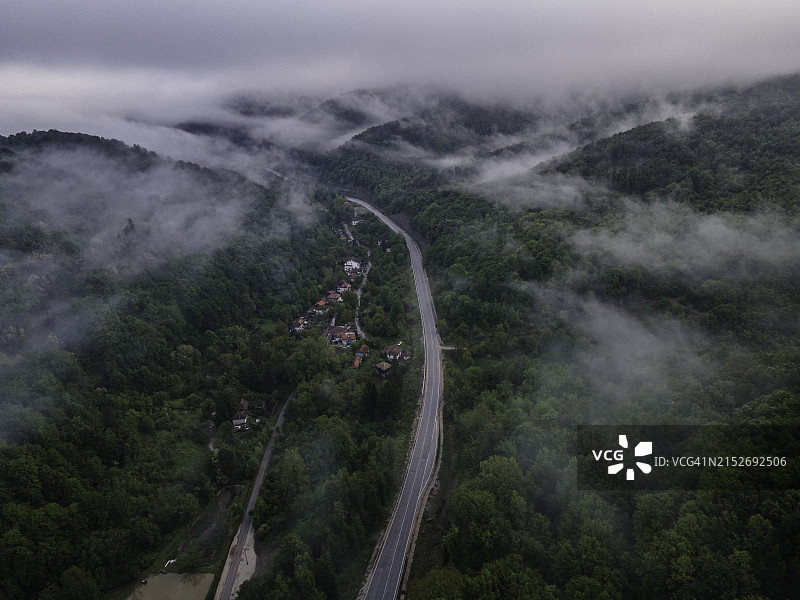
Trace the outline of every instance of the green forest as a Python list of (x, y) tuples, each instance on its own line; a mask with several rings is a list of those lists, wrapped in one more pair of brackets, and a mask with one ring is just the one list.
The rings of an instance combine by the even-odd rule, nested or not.
[[(342, 241), (333, 231), (349, 213), (341, 198), (320, 191), (309, 200), (316, 215), (312, 223), (301, 223), (286, 207), (286, 194), (280, 189), (264, 189), (232, 173), (209, 171), (96, 137), (40, 131), (1, 140), (6, 147), (0, 213), (3, 264), (0, 313), (3, 334), (0, 358), (3, 404), (0, 482), (0, 595), (4, 598), (99, 598), (142, 577), (176, 534), (193, 521), (222, 487), (252, 478), (269, 431), (263, 424), (235, 434), (230, 420), (242, 400), (265, 401), (267, 416), (281, 406), (294, 389), (281, 449), (255, 514), (260, 535), (281, 547), (311, 557), (322, 571), (319, 586), (328, 597), (338, 597), (339, 577), (349, 586), (362, 574), (350, 561), (362, 555), (386, 515), (405, 450), (413, 409), (402, 392), (408, 375), (400, 369), (379, 385), (368, 373), (352, 372), (353, 350), (335, 352), (322, 336), (324, 325), (295, 336), (288, 325), (342, 277), (345, 259), (366, 249)], [(95, 265), (87, 223), (73, 227), (57, 208), (36, 210), (34, 201), (46, 193), (54, 154), (77, 170), (56, 173), (59, 187), (64, 178), (81, 187), (81, 209), (102, 214), (108, 194), (87, 195), (80, 169), (88, 158), (102, 161), (106, 176), (136, 180), (140, 174), (159, 178), (166, 189), (177, 178), (183, 191), (189, 183), (214, 206), (238, 199), (240, 221), (214, 249), (160, 247), (156, 218), (119, 217), (103, 265)], [(366, 222), (364, 241), (391, 243), (394, 253), (375, 254), (373, 271), (363, 295), (364, 326), (381, 340), (403, 334), (415, 323), (407, 256), (391, 232)], [(225, 548), (193, 548), (172, 568), (179, 570), (212, 567)], [(304, 574), (291, 570), (283, 581), (303, 597), (313, 597)], [(35, 185), (26, 178), (31, 167), (46, 181)], [(161, 200), (174, 206), (185, 200), (172, 196)], [(285, 577), (279, 564), (274, 576)], [(314, 506), (314, 519), (304, 512)]]
[(687, 125), (671, 120), (647, 124), (583, 146), (519, 179), (580, 178), (588, 183), (566, 208), (524, 208), (490, 201), (455, 184), (452, 175), (414, 164), (397, 164), (360, 146), (325, 157), (320, 166), (331, 180), (360, 189), (387, 212), (404, 212), (426, 243), (425, 261), (433, 279), (439, 331), (457, 350), (448, 354), (445, 396), (446, 434), (440, 494), (429, 503), (408, 586), (408, 598), (784, 598), (800, 592), (798, 491), (679, 491), (626, 493), (578, 491), (575, 479), (575, 425), (584, 423), (679, 424), (725, 423), (797, 425), (800, 414), (800, 262), (798, 255), (798, 105), (800, 78), (771, 81), (727, 98), (720, 114), (699, 114)]
[[(167, 159), (140, 147), (81, 134), (34, 132), (0, 139), (0, 599), (114, 598), (151, 572), (223, 489), (250, 484), (277, 412), (288, 399), (286, 418), (253, 515), (258, 542), (269, 558), (265, 570), (240, 588), (239, 599), (355, 598), (402, 478), (422, 377), (419, 317), (405, 242), (340, 195), (354, 195), (403, 220), (422, 247), (445, 351), (444, 444), (436, 489), (427, 503), (406, 588), (408, 600), (783, 598), (800, 597), (800, 490), (587, 491), (576, 480), (576, 427), (583, 424), (800, 426), (800, 76), (704, 95), (689, 118), (666, 117), (605, 136), (613, 117), (637, 113), (635, 108), (570, 117), (551, 138), (581, 140), (572, 150), (486, 187), (475, 181), (481, 168), (541, 144), (546, 135), (519, 140), (547, 116), (450, 99), (428, 112), (369, 128), (332, 151), (292, 150), (291, 159), (302, 166), (302, 184), (279, 178), (264, 186), (236, 172)], [(350, 322), (358, 303), (354, 291), (304, 331), (291, 331), (291, 324), (346, 276), (341, 265), (350, 258), (372, 262), (369, 276), (352, 281), (361, 291), (359, 317), (371, 355), (357, 370), (351, 367), (356, 347), (333, 348), (323, 336), (329, 318)], [(182, 549), (173, 570), (218, 572), (243, 506), (239, 498), (229, 508), (227, 528), (215, 547)], [(383, 348), (403, 340), (413, 356), (382, 380), (373, 373)], [(242, 401), (267, 401), (260, 424), (235, 432), (231, 420)], [(434, 160), (455, 151), (473, 160), (455, 167)], [(297, 211), (294, 186), (304, 186), (305, 208)], [(506, 139), (510, 145), (488, 150), (493, 139)]]

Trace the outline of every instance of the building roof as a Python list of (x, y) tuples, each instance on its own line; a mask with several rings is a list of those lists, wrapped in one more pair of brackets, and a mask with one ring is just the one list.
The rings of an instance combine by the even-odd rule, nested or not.
[(362, 359), (362, 357), (358, 356), (356, 356), (353, 361), (351, 367), (354, 369), (358, 369), (361, 363)]
[(392, 366), (384, 361), (375, 365), (377, 369), (383, 372), (384, 372), (388, 371), (391, 367)]

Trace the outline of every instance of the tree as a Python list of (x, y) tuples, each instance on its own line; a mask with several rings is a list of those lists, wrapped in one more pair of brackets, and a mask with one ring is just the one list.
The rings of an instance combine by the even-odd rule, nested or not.
[(333, 350), (324, 339), (313, 337), (308, 337), (301, 340), (294, 352), (287, 358), (287, 370), (292, 381), (296, 383), (310, 380), (317, 376), (336, 372), (338, 368), (338, 363)]

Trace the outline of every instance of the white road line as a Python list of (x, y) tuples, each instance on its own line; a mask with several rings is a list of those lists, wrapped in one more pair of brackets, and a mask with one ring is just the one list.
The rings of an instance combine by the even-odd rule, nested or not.
[[(419, 306), (423, 331), (424, 357), (422, 398), (423, 402), (410, 462), (406, 472), (395, 512), (387, 529), (374, 571), (368, 577), (366, 598), (378, 598), (385, 600), (395, 598), (401, 582), (405, 558), (417, 513), (424, 509), (420, 501), (433, 471), (431, 459), (436, 456), (438, 444), (438, 406), (441, 383), (440, 349), (435, 328), (435, 314), (429, 286), (422, 262), (421, 251), (412, 238), (387, 217), (363, 201), (347, 198), (371, 211), (394, 232), (403, 234), (410, 253), (412, 270)], [(401, 550), (400, 571), (393, 575), (398, 556)], [(393, 583), (393, 592), (391, 596), (384, 595)], [(409, 510), (413, 519), (408, 524)], [(401, 511), (402, 517), (398, 525), (398, 515)]]

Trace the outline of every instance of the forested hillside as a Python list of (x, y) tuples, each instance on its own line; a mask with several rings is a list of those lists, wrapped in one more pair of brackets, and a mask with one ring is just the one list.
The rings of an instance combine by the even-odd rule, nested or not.
[(793, 76), (749, 89), (724, 103), (719, 110), (708, 114), (698, 114), (686, 127), (674, 119), (650, 123), (596, 142), (580, 149), (565, 160), (558, 160), (551, 168), (560, 172), (603, 181), (614, 191), (648, 197), (674, 199), (688, 204), (700, 212), (728, 210), (746, 212), (772, 203), (789, 210), (796, 207), (798, 198), (797, 180), (800, 175), (799, 153), (800, 135), (800, 99), (797, 94), (800, 78)]
[[(338, 194), (356, 194), (407, 224), (423, 248), (445, 352), (444, 445), (438, 480), (422, 521), (407, 588), (408, 599), (595, 598), (788, 598), (800, 596), (800, 492), (794, 489), (759, 490), (588, 491), (577, 485), (576, 426), (584, 424), (707, 424), (780, 425), (797, 432), (800, 415), (800, 124), (800, 78), (792, 75), (741, 89), (703, 90), (656, 98), (582, 100), (558, 107), (488, 104), (421, 90), (359, 90), (332, 99), (235, 97), (223, 109), (229, 121), (183, 120), (176, 129), (231, 152), (212, 161), (232, 170), (206, 168), (103, 138), (50, 131), (0, 137), (0, 598), (117, 598), (175, 548), (175, 571), (218, 571), (243, 506), (232, 499), (220, 538), (182, 544), (221, 488), (250, 482), (278, 407), (292, 397), (253, 516), (260, 550), (258, 576), (241, 587), (239, 598), (354, 598), (402, 476), (422, 376), (420, 330), (404, 241)], [(355, 320), (356, 307), (367, 340), (331, 345), (333, 327)], [(232, 419), (244, 401), (267, 404), (250, 429), (234, 430)], [(373, 367), (401, 340), (411, 359), (393, 364), (385, 380)], [(372, 267), (333, 295), (351, 259)], [(261, 186), (235, 170), (253, 172), (256, 164), (268, 171)], [(770, 439), (754, 439), (752, 450), (769, 449)], [(370, 359), (355, 360), (364, 341)]]
[[(365, 135), (357, 148), (344, 147), (316, 163), (328, 179), (362, 190), (388, 212), (405, 213), (426, 242), (425, 259), (434, 284), (438, 323), (444, 342), (457, 346), (446, 364), (446, 435), (440, 493), (431, 501), (414, 560), (408, 598), (563, 598), (790, 597), (800, 593), (798, 491), (675, 491), (644, 493), (578, 491), (575, 478), (575, 425), (585, 423), (780, 423), (797, 427), (800, 410), (800, 222), (798, 218), (797, 102), (800, 80), (793, 77), (763, 83), (741, 92), (720, 94), (717, 102), (685, 120), (656, 121), (592, 143), (525, 174), (494, 182), (491, 202), (432, 167), (395, 162)], [(523, 206), (514, 200), (526, 185), (530, 191)], [(503, 199), (504, 185), (515, 193)]]
[[(364, 541), (384, 515), (408, 431), (396, 425), (403, 416), (400, 372), (380, 392), (368, 376), (349, 379), (352, 353), (335, 353), (318, 330), (305, 336), (289, 335), (289, 324), (342, 276), (341, 266), (354, 250), (334, 233), (346, 215), (326, 193), (311, 198), (299, 214), (289, 210), (286, 190), (263, 188), (236, 174), (171, 161), (115, 141), (53, 131), (2, 137), (3, 171), (0, 175), (0, 389), (0, 431), (0, 595), (4, 598), (95, 598), (143, 576), (178, 529), (196, 519), (201, 509), (226, 484), (247, 481), (255, 471), (268, 430), (263, 423), (235, 435), (230, 420), (241, 401), (266, 401), (267, 416), (297, 387), (297, 396), (290, 407), (287, 430), (307, 436), (326, 435), (342, 448), (312, 467), (309, 480), (316, 485), (349, 477), (360, 495), (375, 485), (372, 495), (345, 505), (354, 528), (352, 541), (336, 540), (337, 564), (370, 547)], [(374, 311), (382, 309), (380, 279), (400, 297), (400, 312), (391, 311), (391, 334), (405, 331), (404, 254), (398, 245), (394, 254), (376, 260), (376, 275), (363, 300)], [(184, 570), (213, 567), (225, 547), (193, 548), (172, 568)], [(258, 510), (269, 531), (290, 518), (281, 504)], [(335, 578), (326, 581), (328, 593), (338, 585)]]

